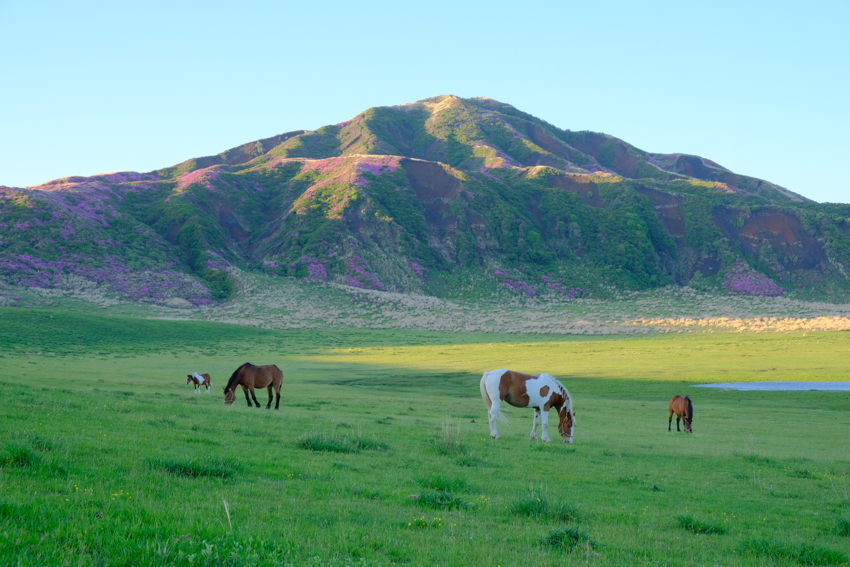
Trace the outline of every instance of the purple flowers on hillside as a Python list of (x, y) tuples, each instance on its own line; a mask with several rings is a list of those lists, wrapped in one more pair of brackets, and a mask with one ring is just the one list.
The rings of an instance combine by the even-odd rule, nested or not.
[(504, 279), (502, 283), (510, 290), (518, 293), (522, 293), (530, 296), (538, 294), (536, 290), (524, 282), (520, 280), (516, 280)]
[(111, 183), (126, 183), (142, 181), (158, 181), (159, 179), (158, 174), (150, 173), (145, 174), (136, 172), (127, 171), (98, 175), (92, 178)]
[[(534, 296), (539, 294), (538, 290), (520, 279), (502, 270), (495, 270), (495, 275), (502, 278), (502, 284), (511, 291), (529, 296)], [(575, 299), (583, 290), (577, 287), (567, 289), (563, 285), (563, 278), (558, 278), (549, 272), (541, 277), (541, 284), (548, 288), (554, 292), (569, 299)]]
[(423, 283), (427, 277), (428, 269), (422, 266), (416, 262), (411, 262), (411, 268), (415, 274), (418, 276)]
[(523, 294), (530, 296), (537, 295), (537, 290), (530, 286), (522, 280), (516, 279), (508, 273), (501, 270), (496, 270), (495, 275), (502, 277), (502, 284), (511, 291)]
[(726, 275), (723, 284), (724, 289), (730, 293), (748, 296), (777, 296), (782, 294), (784, 290), (767, 277), (751, 268), (747, 263), (739, 260), (734, 265)]
[(556, 278), (550, 273), (542, 276), (541, 280), (546, 286), (557, 293), (570, 299), (573, 299), (582, 292), (581, 288), (577, 287), (566, 289), (562, 286), (563, 278)]
[(378, 175), (391, 172), (398, 168), (400, 164), (401, 158), (397, 156), (389, 156), (378, 155), (374, 156), (370, 156), (357, 164), (356, 171), (357, 177), (354, 184), (361, 186), (365, 185), (366, 181), (362, 174), (369, 173), (374, 175)]
[(314, 282), (321, 283), (326, 282), (328, 276), (326, 267), (322, 263), (318, 262), (312, 262), (307, 265), (309, 275), (309, 279)]
[(29, 255), (5, 254), (0, 257), (0, 278), (14, 285), (35, 288), (56, 288), (75, 291), (84, 291), (89, 288), (98, 288), (115, 294), (121, 298), (161, 304), (175, 297), (185, 299), (196, 306), (213, 303), (208, 289), (186, 274), (169, 270), (131, 270), (121, 261), (113, 257), (107, 257), (99, 261), (74, 254), (56, 261), (48, 261)]
[(210, 269), (217, 270), (226, 270), (228, 266), (223, 261), (214, 259), (208, 259), (205, 263), (206, 267)]
[(199, 184), (211, 190), (213, 189), (211, 182), (219, 179), (220, 173), (222, 166), (217, 166), (196, 170), (185, 174), (180, 177), (177, 184), (179, 188), (185, 188), (194, 184)]
[(106, 200), (121, 198), (111, 186), (101, 182), (91, 182), (81, 177), (82, 182), (72, 183), (64, 180), (51, 182), (35, 189), (23, 190), (17, 190), (6, 188), (0, 188), (0, 199), (10, 201), (19, 206), (35, 209), (46, 206), (54, 211), (52, 221), (57, 219), (64, 213), (69, 213), (74, 216), (102, 226), (108, 226), (108, 220), (114, 218), (117, 214), (114, 206)]
[(61, 261), (47, 261), (28, 255), (6, 254), (0, 257), (0, 276), (10, 283), (24, 287), (50, 288), (57, 285), (60, 277), (69, 263)]
[(345, 279), (346, 285), (366, 289), (374, 289), (386, 291), (386, 287), (381, 283), (374, 274), (366, 270), (365, 263), (361, 257), (357, 254), (356, 246), (351, 242), (352, 252), (352, 256), (345, 261), (346, 269)]

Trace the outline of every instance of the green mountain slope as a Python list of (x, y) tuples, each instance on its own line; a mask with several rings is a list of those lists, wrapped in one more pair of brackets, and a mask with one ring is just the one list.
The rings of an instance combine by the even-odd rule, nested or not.
[(485, 290), (499, 285), (527, 295), (603, 295), (612, 289), (643, 289), (671, 284), (705, 286), (742, 294), (777, 295), (789, 290), (841, 294), (850, 287), (850, 206), (816, 204), (775, 184), (731, 172), (698, 156), (650, 154), (606, 134), (565, 131), (498, 101), (444, 96), (400, 106), (369, 109), (349, 121), (311, 131), (292, 132), (146, 174), (127, 173), (65, 179), (29, 189), (0, 188), (0, 275), (9, 284), (28, 286), (103, 286), (126, 298), (160, 303), (177, 300), (197, 304), (224, 299), (235, 291), (227, 272), (230, 266), (362, 288), (447, 294), (462, 281)]

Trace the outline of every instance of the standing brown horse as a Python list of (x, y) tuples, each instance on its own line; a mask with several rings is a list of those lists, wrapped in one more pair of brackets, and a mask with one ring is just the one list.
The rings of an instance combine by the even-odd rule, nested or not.
[(679, 427), (680, 419), (684, 420), (685, 433), (692, 433), (693, 406), (688, 396), (683, 397), (679, 395), (675, 395), (671, 400), (669, 404), (669, 410), (668, 431), (671, 431), (672, 417), (674, 413), (676, 414), (677, 426), (677, 431), (681, 431)]
[(255, 388), (268, 388), (269, 400), (267, 409), (271, 408), (273, 386), (276, 393), (276, 400), (275, 409), (279, 409), (280, 392), (283, 376), (282, 371), (275, 365), (256, 366), (249, 363), (245, 363), (235, 370), (224, 389), (225, 401), (226, 406), (232, 404), (235, 399), (235, 389), (237, 385), (241, 386), (245, 394), (248, 407), (252, 407), (251, 398), (258, 409), (261, 405), (257, 400), (254, 392)]

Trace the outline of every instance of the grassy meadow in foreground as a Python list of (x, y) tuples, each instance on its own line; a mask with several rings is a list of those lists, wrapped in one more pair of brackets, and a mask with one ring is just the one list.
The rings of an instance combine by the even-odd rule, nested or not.
[[(734, 380), (844, 380), (850, 339), (843, 333), (573, 337), (384, 331), (274, 331), (214, 323), (155, 321), (0, 308), (0, 436), (0, 565), (685, 565), (748, 565), (847, 564), (850, 541), (850, 392), (731, 392), (690, 388), (690, 384)], [(511, 424), (500, 426), (501, 441), (490, 441), (478, 384), (482, 371), (501, 367), (552, 372), (571, 390), (578, 415), (574, 445), (530, 443), (531, 410), (505, 409)], [(243, 398), (226, 408), (221, 389), (232, 370), (245, 361), (277, 364), (285, 372), (280, 411), (247, 408)], [(694, 435), (667, 433), (667, 401), (675, 393), (691, 395), (695, 405)], [(213, 395), (194, 395), (184, 376), (193, 371), (212, 373)], [(555, 414), (551, 415), (550, 436), (557, 439)]]

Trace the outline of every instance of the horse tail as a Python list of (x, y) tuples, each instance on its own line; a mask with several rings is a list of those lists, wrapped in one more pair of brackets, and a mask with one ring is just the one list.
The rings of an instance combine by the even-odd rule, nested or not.
[(686, 396), (685, 399), (687, 402), (687, 416), (689, 421), (693, 421), (693, 406), (689, 396)]
[[(480, 384), (480, 391), (483, 399), (487, 407), (488, 415), (492, 407), (492, 401), (487, 391), (486, 386), (486, 381), (489, 373), (485, 372), (482, 377)], [(506, 416), (502, 412), (500, 406), (497, 416), (498, 421), (506, 424), (510, 423)]]
[(481, 395), (486, 405), (488, 412), (492, 407), (492, 402), (486, 390), (486, 383), (487, 373), (484, 373), (480, 382), (480, 389)]

